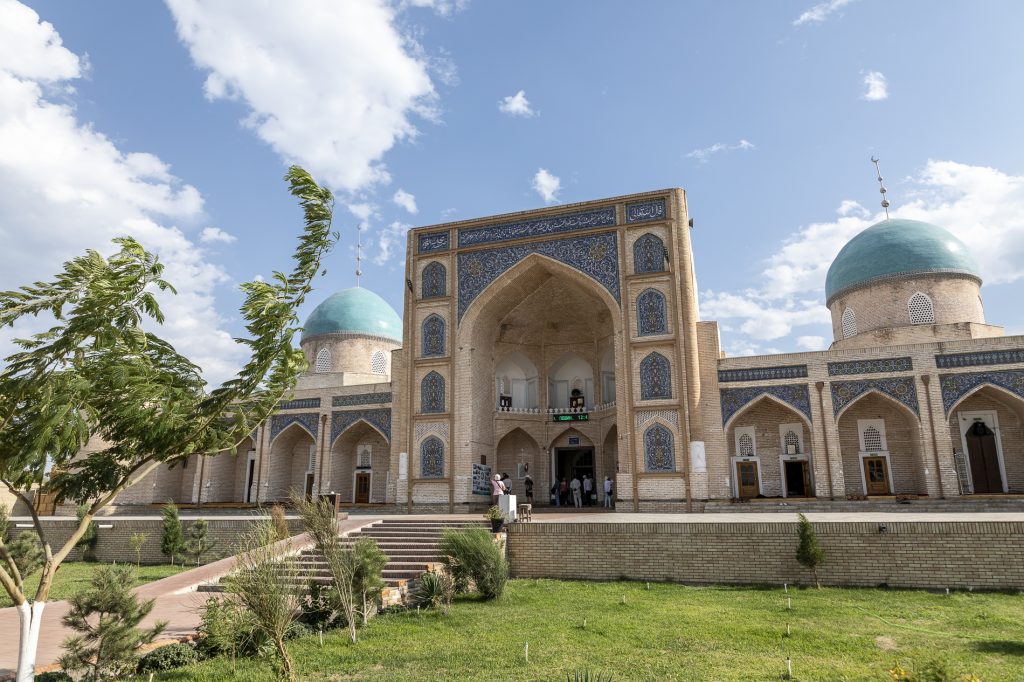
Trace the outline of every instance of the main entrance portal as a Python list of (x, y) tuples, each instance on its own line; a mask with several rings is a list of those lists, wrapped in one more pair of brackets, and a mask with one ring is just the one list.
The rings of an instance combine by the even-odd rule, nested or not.
[(581, 447), (579, 448), (556, 448), (554, 456), (554, 470), (555, 480), (560, 482), (564, 478), (567, 483), (570, 483), (575, 476), (582, 482), (584, 474), (593, 479), (595, 475), (594, 458), (594, 447)]

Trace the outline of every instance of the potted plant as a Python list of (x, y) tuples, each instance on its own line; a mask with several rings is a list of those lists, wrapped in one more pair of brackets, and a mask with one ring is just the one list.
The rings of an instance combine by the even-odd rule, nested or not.
[(492, 532), (496, 533), (501, 531), (505, 522), (505, 516), (498, 506), (491, 506), (484, 515), (485, 519), (489, 520), (491, 523)]

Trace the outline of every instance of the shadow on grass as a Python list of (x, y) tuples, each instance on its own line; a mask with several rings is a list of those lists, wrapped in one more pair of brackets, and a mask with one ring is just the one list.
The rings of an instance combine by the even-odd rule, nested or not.
[(1018, 656), (1024, 656), (1024, 642), (1003, 640), (991, 640), (974, 643), (974, 648), (979, 652), (1000, 654)]

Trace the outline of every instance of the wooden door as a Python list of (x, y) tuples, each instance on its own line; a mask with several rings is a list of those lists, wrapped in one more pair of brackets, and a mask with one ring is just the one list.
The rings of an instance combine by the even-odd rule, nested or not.
[(742, 461), (736, 463), (737, 474), (738, 496), (742, 499), (746, 499), (758, 496), (760, 492), (758, 480), (758, 465), (756, 461)]
[(982, 421), (977, 421), (967, 429), (966, 440), (968, 456), (974, 493), (978, 494), (995, 493), (1003, 493), (1002, 480), (999, 466), (994, 432)]
[(890, 493), (890, 490), (887, 465), (885, 457), (864, 457), (863, 462), (867, 491), (866, 495), (886, 495)]
[(366, 473), (357, 473), (355, 483), (355, 503), (360, 504), (368, 504), (370, 501), (370, 474)]
[(305, 479), (305, 495), (308, 500), (312, 497), (314, 485), (314, 473), (307, 473)]
[(252, 493), (253, 481), (255, 470), (255, 459), (250, 459), (248, 462), (246, 477), (245, 497), (244, 500), (247, 504), (252, 502)]

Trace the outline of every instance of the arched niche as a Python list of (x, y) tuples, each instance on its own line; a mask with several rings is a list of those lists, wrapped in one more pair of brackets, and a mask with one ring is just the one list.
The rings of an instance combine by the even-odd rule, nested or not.
[(538, 371), (532, 361), (520, 351), (513, 351), (504, 357), (495, 367), (495, 381), (496, 403), (499, 408), (526, 409), (533, 409), (539, 406), (538, 390)]
[[(589, 362), (580, 355), (574, 352), (565, 352), (552, 363), (547, 372), (548, 384), (548, 407), (555, 408), (594, 406), (593, 370)], [(579, 398), (583, 398), (583, 404), (579, 403)]]

